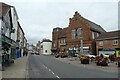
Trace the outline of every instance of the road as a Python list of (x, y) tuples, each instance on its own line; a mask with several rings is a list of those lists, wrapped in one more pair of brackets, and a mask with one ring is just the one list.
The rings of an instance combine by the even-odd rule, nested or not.
[(66, 63), (56, 60), (53, 56), (36, 55), (29, 55), (27, 67), (27, 78), (59, 78), (57, 79), (66, 78), (116, 78), (118, 77), (118, 73), (103, 72), (103, 71), (92, 69), (87, 69), (83, 67), (80, 67), (76, 66)]

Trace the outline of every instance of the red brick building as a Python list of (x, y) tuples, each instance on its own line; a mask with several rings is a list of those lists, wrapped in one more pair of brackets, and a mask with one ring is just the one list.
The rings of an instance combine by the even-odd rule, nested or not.
[[(96, 45), (95, 40), (99, 35), (100, 34), (106, 32), (101, 26), (94, 23), (84, 18), (76, 11), (72, 18), (69, 19), (69, 23), (68, 27), (64, 28), (63, 29), (58, 27), (53, 29), (52, 36), (52, 50), (53, 52), (57, 51), (60, 52), (58, 51), (73, 53), (78, 53), (80, 50), (80, 43), (81, 45), (80, 39), (82, 39), (83, 43), (83, 53), (85, 54), (89, 53), (94, 54), (96, 54)], [(80, 38), (81, 37), (83, 38)]]
[(101, 55), (100, 54), (106, 55), (104, 54), (114, 54), (115, 53), (117, 57), (120, 56), (119, 52), (120, 54), (120, 43), (119, 45), (120, 41), (120, 30), (116, 30), (118, 31), (114, 31), (103, 33), (96, 39), (96, 48), (97, 54)]

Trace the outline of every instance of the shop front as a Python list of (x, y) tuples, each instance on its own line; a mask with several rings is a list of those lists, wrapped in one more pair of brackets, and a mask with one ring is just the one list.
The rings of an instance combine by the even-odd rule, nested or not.
[(115, 53), (116, 53), (116, 57), (120, 57), (120, 48), (116, 48)]
[(104, 55), (110, 55), (115, 54), (117, 58), (118, 57), (120, 56), (120, 48), (100, 48), (102, 49), (98, 49), (99, 55), (103, 54)]
[(2, 53), (1, 55), (2, 57), (2, 64), (5, 65), (10, 63), (11, 62), (12, 62), (15, 57), (15, 52), (16, 48), (15, 50), (16, 46), (16, 43), (11, 39), (4, 35), (1, 35), (0, 39), (2, 48), (1, 47), (2, 51), (1, 49)]

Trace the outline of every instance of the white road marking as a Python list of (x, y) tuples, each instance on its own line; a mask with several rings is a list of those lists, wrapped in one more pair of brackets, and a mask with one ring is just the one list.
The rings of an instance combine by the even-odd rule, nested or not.
[(48, 70), (51, 71), (51, 69)]
[(53, 71), (52, 74), (55, 74)]
[(47, 69), (54, 75), (58, 78), (60, 79), (60, 77), (54, 74), (56, 73), (52, 72), (52, 70), (47, 67), (43, 64), (43, 66)]
[(47, 69), (48, 69), (44, 64), (43, 66)]
[(59, 78), (61, 77), (57, 76), (55, 77)]

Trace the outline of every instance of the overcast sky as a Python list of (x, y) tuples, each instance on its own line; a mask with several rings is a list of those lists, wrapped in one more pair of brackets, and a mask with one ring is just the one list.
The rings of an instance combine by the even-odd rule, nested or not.
[(52, 40), (52, 29), (56, 27), (62, 27), (60, 28), (68, 27), (69, 22), (69, 18), (73, 17), (75, 11), (78, 11), (81, 15), (82, 16), (87, 19), (94, 22), (99, 25), (100, 25), (107, 31), (113, 31), (118, 29), (118, 1), (120, 0), (2, 0), (2, 2), (4, 2), (10, 5), (15, 6), (16, 9), (19, 17), (19, 21), (25, 33), (25, 35), (27, 39), (30, 44), (34, 44), (38, 42), (40, 39), (40, 42), (43, 38), (47, 38)]

